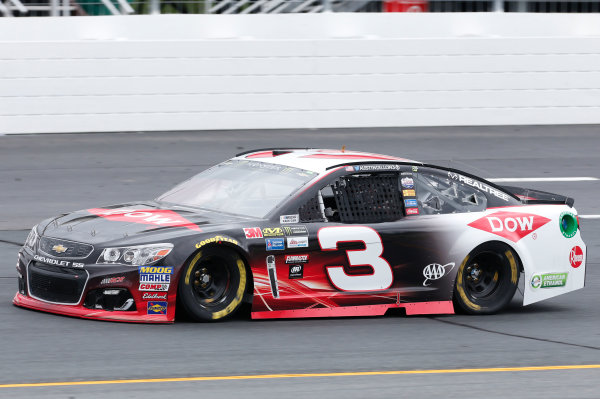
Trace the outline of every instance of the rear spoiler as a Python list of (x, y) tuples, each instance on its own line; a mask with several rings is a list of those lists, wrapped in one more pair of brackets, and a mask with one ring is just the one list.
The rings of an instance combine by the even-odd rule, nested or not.
[(572, 208), (574, 204), (574, 199), (570, 197), (565, 196), (542, 191), (523, 188), (510, 186), (500, 186), (505, 190), (513, 194), (519, 198), (523, 204), (565, 204)]

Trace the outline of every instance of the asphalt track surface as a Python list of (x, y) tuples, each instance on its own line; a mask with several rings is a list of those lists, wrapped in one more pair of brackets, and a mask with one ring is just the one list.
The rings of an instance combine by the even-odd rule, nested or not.
[[(59, 212), (154, 197), (176, 183), (245, 149), (276, 146), (346, 148), (396, 155), (460, 168), (485, 177), (600, 177), (600, 126), (559, 126), (555, 127), (429, 128), (284, 131), (190, 132), (0, 136), (0, 398), (165, 398), (298, 397), (367, 398), (409, 397), (414, 398), (596, 398), (600, 397), (600, 368), (581, 368), (600, 364), (600, 219), (581, 219), (583, 235), (588, 247), (587, 279), (585, 289), (525, 307), (519, 306), (519, 292), (506, 312), (492, 316), (469, 316), (407, 317), (398, 315), (364, 318), (252, 321), (244, 313), (229, 321), (211, 324), (180, 322), (170, 325), (140, 325), (82, 320), (15, 308), (11, 303), (17, 284), (14, 268), (18, 247), (33, 224)], [(520, 185), (571, 195), (580, 214), (600, 215), (600, 181), (576, 182), (532, 182)], [(62, 385), (4, 387), (9, 384), (31, 384), (48, 382), (67, 382)], [(79, 385), (73, 382), (101, 380), (107, 382)], [(574, 369), (551, 369), (563, 365), (575, 365)]]

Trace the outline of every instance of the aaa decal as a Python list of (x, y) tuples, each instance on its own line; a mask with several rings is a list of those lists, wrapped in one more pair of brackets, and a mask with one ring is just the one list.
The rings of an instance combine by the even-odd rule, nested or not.
[(160, 226), (177, 227), (183, 227), (197, 231), (202, 231), (197, 225), (179, 215), (179, 214), (171, 210), (153, 209), (113, 209), (93, 208), (86, 210), (90, 213), (112, 221), (117, 221)]
[(551, 219), (541, 216), (532, 214), (501, 211), (478, 219), (468, 225), (468, 226), (500, 236), (512, 241), (517, 242), (524, 237), (548, 223)]

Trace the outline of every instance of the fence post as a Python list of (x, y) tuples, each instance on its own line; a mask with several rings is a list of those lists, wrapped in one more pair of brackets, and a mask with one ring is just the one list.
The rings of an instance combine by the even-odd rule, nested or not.
[(160, 0), (151, 0), (150, 3), (150, 14), (160, 14)]
[(497, 12), (503, 12), (504, 10), (504, 1), (502, 0), (494, 0), (494, 5), (493, 3), (494, 11)]

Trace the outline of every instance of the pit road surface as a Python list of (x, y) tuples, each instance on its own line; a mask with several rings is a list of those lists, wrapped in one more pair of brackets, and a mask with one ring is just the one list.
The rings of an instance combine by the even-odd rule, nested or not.
[[(276, 378), (212, 380), (0, 388), (1, 398), (95, 398), (118, 397), (138, 398), (191, 397), (229, 398), (238, 396), (267, 398), (300, 397), (372, 398), (377, 397), (446, 398), (483, 396), (487, 398), (598, 398), (600, 394), (600, 368), (546, 370), (547, 366), (600, 364), (600, 219), (581, 219), (583, 237), (588, 246), (586, 289), (525, 307), (519, 306), (519, 292), (506, 312), (492, 316), (383, 317), (361, 318), (252, 321), (244, 313), (227, 322), (208, 324), (177, 322), (173, 325), (138, 325), (82, 320), (15, 308), (11, 303), (17, 285), (14, 267), (18, 248), (35, 222), (54, 214), (115, 203), (152, 198), (182, 180), (218, 162), (247, 149), (275, 146), (345, 148), (395, 155), (458, 168), (486, 178), (553, 177), (600, 177), (600, 126), (563, 126), (557, 127), (429, 128), (283, 131), (192, 132), (0, 136), (0, 365), (0, 384), (146, 379), (178, 377), (284, 375)], [(573, 196), (579, 215), (600, 215), (600, 181), (509, 183)], [(454, 369), (482, 369), (467, 373), (441, 372), (415, 374), (361, 375), (356, 372)], [(309, 374), (349, 373), (343, 376), (319, 375), (291, 378), (286, 374)], [(501, 367), (512, 367), (512, 371), (489, 371)], [(543, 369), (518, 369), (531, 366)]]

